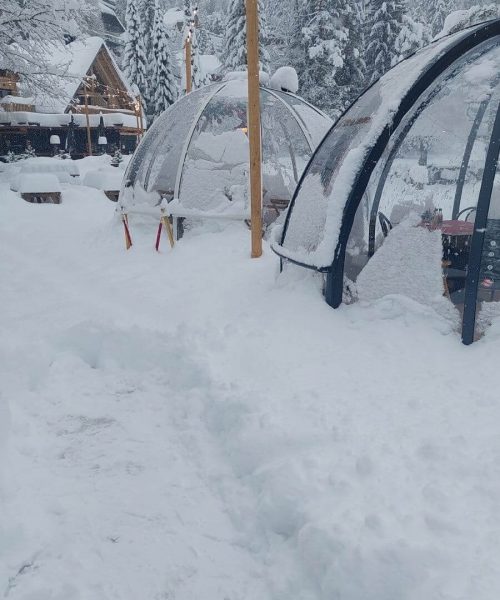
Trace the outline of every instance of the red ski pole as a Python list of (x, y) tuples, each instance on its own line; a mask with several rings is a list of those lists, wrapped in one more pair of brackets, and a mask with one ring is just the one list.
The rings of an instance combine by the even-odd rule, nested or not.
[(155, 246), (157, 253), (159, 250), (161, 237), (162, 227), (163, 223), (161, 218), (158, 228), (156, 240), (156, 244)]
[(128, 219), (126, 214), (122, 214), (122, 221), (124, 226), (125, 236), (126, 249), (128, 250), (133, 246), (132, 241), (130, 233), (128, 226)]

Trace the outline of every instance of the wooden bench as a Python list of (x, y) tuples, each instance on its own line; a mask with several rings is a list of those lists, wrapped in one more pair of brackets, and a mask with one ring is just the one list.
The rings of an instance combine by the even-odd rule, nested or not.
[(35, 193), (21, 193), (21, 197), (26, 201), (32, 203), (44, 203), (61, 204), (61, 192), (37, 192)]

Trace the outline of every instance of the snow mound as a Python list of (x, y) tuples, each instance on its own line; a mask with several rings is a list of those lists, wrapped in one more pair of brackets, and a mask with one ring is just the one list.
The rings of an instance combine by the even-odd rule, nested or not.
[(454, 11), (448, 14), (445, 19), (442, 31), (437, 35), (435, 39), (439, 39), (443, 37), (457, 32), (466, 28), (486, 21), (500, 17), (500, 7), (496, 4), (490, 4), (488, 5), (475, 5), (468, 9)]
[[(230, 168), (241, 163), (248, 163), (249, 157), (249, 150), (248, 139), (243, 131), (237, 130), (223, 132), (217, 135), (210, 133), (201, 133), (190, 151), (190, 157), (196, 160), (200, 159), (223, 164), (225, 168)], [(206, 166), (210, 169), (210, 164)]]
[(16, 176), (11, 183), (10, 189), (22, 194), (27, 193), (45, 193), (60, 192), (61, 188), (59, 180), (56, 175), (48, 173), (23, 173)]
[(124, 173), (121, 169), (114, 167), (103, 167), (96, 170), (89, 170), (85, 175), (83, 181), (83, 185), (105, 191), (111, 191), (120, 190)]
[(297, 72), (293, 67), (284, 66), (278, 69), (270, 79), (270, 87), (276, 90), (286, 92), (297, 93), (299, 89), (299, 84)]
[[(0, 494), (0, 594), (11, 600), (226, 600), (496, 600), (500, 586), (500, 460), (498, 387), (494, 382), (500, 348), (499, 329), (468, 349), (425, 306), (401, 295), (331, 310), (321, 297), (322, 276), (289, 265), (276, 282), (279, 264), (265, 242), (263, 258), (250, 260), (250, 234), (243, 224), (233, 224), (218, 235), (206, 228), (188, 232), (172, 251), (165, 240), (158, 254), (153, 248), (159, 219), (129, 220), (134, 247), (125, 252), (122, 225), (111, 220), (115, 209), (95, 189), (72, 186), (60, 208), (42, 210), (23, 202), (0, 181), (0, 281), (4, 282), (0, 318), (0, 444), (5, 441), (7, 402), (10, 410), (8, 461), (0, 448), (5, 474)], [(413, 230), (416, 237), (425, 234), (434, 253), (434, 233)], [(96, 169), (97, 157), (79, 163)]]
[(392, 229), (382, 245), (370, 260), (358, 277), (357, 284), (360, 299), (371, 301), (393, 294), (398, 294), (406, 296), (418, 302), (432, 305), (443, 293), (442, 254), (441, 231), (429, 231), (425, 228), (417, 226), (414, 222), (420, 220), (417, 215), (416, 219), (410, 218)]

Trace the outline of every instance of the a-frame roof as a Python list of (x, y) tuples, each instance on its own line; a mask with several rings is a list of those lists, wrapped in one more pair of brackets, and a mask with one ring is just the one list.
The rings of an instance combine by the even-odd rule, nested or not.
[(104, 53), (115, 85), (118, 85), (132, 97), (132, 92), (128, 83), (102, 38), (96, 37), (90, 37), (80, 40), (76, 40), (68, 44), (59, 43), (51, 44), (45, 52), (44, 61), (48, 68), (50, 76), (54, 78), (54, 89), (58, 91), (52, 96), (36, 90), (29, 94), (34, 96), (35, 100), (36, 111), (44, 113), (63, 113), (67, 111), (71, 102), (77, 93), (82, 83), (83, 78), (90, 73), (98, 55)]

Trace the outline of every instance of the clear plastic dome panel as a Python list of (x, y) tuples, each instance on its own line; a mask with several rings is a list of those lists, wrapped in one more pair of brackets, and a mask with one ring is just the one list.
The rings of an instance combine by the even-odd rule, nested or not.
[(290, 212), (285, 236), (280, 254), (307, 265), (318, 268), (329, 268), (333, 260), (345, 204), (369, 152), (384, 130), (391, 122), (404, 96), (428, 66), (462, 38), (471, 33), (460, 32), (431, 45), (395, 67), (365, 92), (337, 123), (321, 145), (309, 166), (305, 177), (295, 196), (293, 206)]
[[(246, 101), (241, 98), (227, 95), (227, 91), (223, 87), (205, 107), (197, 122), (190, 141), (183, 167), (179, 190), (179, 200), (184, 207), (203, 211), (246, 210), (245, 200), (241, 188), (246, 186), (249, 154), (248, 139), (246, 135), (247, 127)], [(237, 90), (239, 86), (230, 86)]]
[[(344, 270), (345, 281), (344, 298), (370, 301), (391, 294), (401, 294), (451, 315), (448, 309), (454, 304), (459, 310), (455, 315), (463, 314), (465, 291), (475, 214), (482, 185), (486, 157), (500, 99), (500, 48), (497, 39), (485, 43), (461, 57), (418, 99), (411, 111), (392, 135), (391, 140), (371, 178), (362, 201), (358, 207), (347, 246)], [(495, 277), (488, 279), (486, 272), (483, 278), (493, 289)]]
[(175, 194), (177, 175), (184, 152), (185, 144), (196, 118), (203, 106), (215, 91), (218, 86), (208, 86), (187, 95), (182, 102), (175, 103), (167, 113), (168, 117), (168, 123), (163, 123), (158, 141), (150, 150), (151, 158), (144, 184), (145, 189), (149, 191), (159, 191), (168, 198), (173, 198)]
[(312, 154), (312, 148), (293, 113), (283, 101), (273, 93), (263, 90), (261, 94), (261, 114), (263, 167), (262, 171), (264, 218), (269, 221), (274, 219), (288, 204), (298, 183), (300, 177)]
[[(128, 187), (121, 196), (124, 205), (145, 204), (157, 206), (162, 198), (175, 203), (171, 206), (187, 217), (223, 215), (232, 218), (247, 218), (249, 213), (248, 177), (249, 169), (249, 149), (247, 121), (247, 100), (248, 86), (246, 77), (202, 88), (180, 99), (157, 120), (146, 135), (131, 162), (128, 173)], [(297, 183), (313, 152), (312, 135), (306, 127), (309, 122), (319, 131), (321, 121), (323, 136), (332, 124), (329, 119), (296, 97), (261, 88), (264, 221), (269, 225), (288, 205)], [(297, 112), (296, 107), (303, 107), (302, 116)]]
[(288, 105), (291, 107), (301, 123), (302, 128), (306, 133), (313, 147), (317, 147), (321, 142), (325, 136), (326, 132), (333, 123), (329, 117), (300, 98), (292, 94), (273, 90), (273, 94), (275, 94)]
[[(228, 84), (219, 90), (205, 107), (198, 120), (188, 147), (179, 187), (179, 199), (183, 207), (201, 212), (231, 213), (245, 217), (249, 216), (248, 174), (249, 170), (249, 151), (247, 117), (246, 82), (236, 81)], [(303, 131), (293, 110), (273, 92), (261, 89), (262, 165), (264, 220), (271, 223), (288, 204), (300, 177), (312, 154), (312, 148)]]

